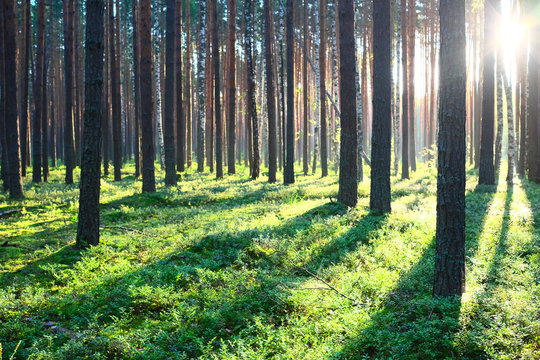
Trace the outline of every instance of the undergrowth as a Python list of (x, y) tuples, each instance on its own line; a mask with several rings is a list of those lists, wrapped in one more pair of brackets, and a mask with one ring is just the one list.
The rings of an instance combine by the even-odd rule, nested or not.
[(30, 174), (24, 181), (26, 200), (12, 203), (1, 193), (0, 211), (25, 208), (0, 219), (0, 336), (2, 359), (199, 359), (536, 359), (540, 358), (540, 186), (516, 179), (511, 187), (502, 182), (496, 187), (478, 187), (475, 170), (468, 170), (467, 201), (467, 291), (461, 300), (433, 300), (431, 294), (434, 255), (436, 170), (423, 164), (410, 180), (392, 179), (392, 214), (382, 217), (368, 213), (369, 180), (359, 185), (359, 206), (351, 211), (336, 203), (337, 177), (297, 176), (296, 185), (267, 184), (264, 175), (257, 181), (249, 180), (247, 169), (239, 168), (239, 174), (215, 180), (213, 174), (198, 174), (191, 168), (175, 188), (165, 188), (162, 172), (158, 171), (158, 191), (154, 194), (141, 194), (141, 181), (133, 177), (133, 165), (127, 165), (122, 182), (113, 182), (111, 176), (102, 180), (101, 245), (80, 252), (73, 246), (77, 223), (78, 185), (64, 186), (62, 169), (52, 171), (49, 184), (32, 184)]

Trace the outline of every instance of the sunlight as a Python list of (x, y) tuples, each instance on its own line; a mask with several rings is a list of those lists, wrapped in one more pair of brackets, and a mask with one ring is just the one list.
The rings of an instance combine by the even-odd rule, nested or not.
[(504, 67), (506, 72), (513, 83), (515, 78), (514, 69), (515, 54), (519, 51), (525, 37), (525, 24), (520, 23), (517, 15), (516, 6), (512, 0), (506, 0), (502, 2), (502, 11), (500, 20), (501, 22), (500, 26), (498, 44), (497, 43), (498, 48), (502, 50), (504, 58)]

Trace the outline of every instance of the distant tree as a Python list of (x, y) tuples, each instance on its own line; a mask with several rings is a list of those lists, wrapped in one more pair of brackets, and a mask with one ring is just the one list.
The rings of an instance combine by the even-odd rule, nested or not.
[(152, 88), (153, 76), (152, 35), (151, 36), (152, 27), (151, 0), (139, 0), (140, 10), (139, 15), (140, 27), (139, 31), (140, 49), (140, 73), (142, 134), (142, 177), (143, 179), (142, 192), (155, 192), (156, 188), (155, 181), (155, 174), (154, 161), (155, 155), (153, 122), (154, 116), (154, 98)]
[(391, 7), (390, 0), (374, 1), (373, 8), (373, 30), (374, 36), (373, 65), (373, 123), (371, 165), (372, 163), (370, 202), (370, 209), (376, 213), (391, 212), (390, 172), (391, 162), (392, 114), (391, 108), (392, 86), (392, 47), (391, 24)]
[[(539, 72), (538, 68), (540, 64), (538, 57), (540, 54), (540, 48), (536, 35), (540, 33), (540, 25), (536, 23), (530, 28), (529, 37), (530, 45), (528, 71), (528, 86), (529, 90), (528, 99), (528, 117), (527, 126), (528, 138), (527, 145), (528, 175), (529, 180), (540, 183), (540, 123), (539, 85)], [(529, 0), (527, 6), (527, 13), (531, 14), (537, 5), (537, 1)]]
[(227, 94), (228, 98), (227, 133), (228, 160), (227, 162), (229, 174), (236, 174), (235, 163), (236, 125), (236, 53), (236, 0), (228, 0), (228, 41), (227, 45), (228, 65), (228, 85)]
[(286, 107), (287, 111), (286, 120), (286, 152), (284, 172), (284, 184), (292, 184), (295, 182), (294, 169), (294, 152), (295, 132), (294, 95), (295, 79), (294, 68), (294, 51), (293, 34), (294, 30), (293, 23), (293, 7), (292, 0), (287, 0), (286, 11), (286, 50), (287, 86), (286, 97), (287, 103)]
[(320, 124), (321, 128), (320, 139), (321, 169), (322, 173), (322, 177), (326, 177), (328, 174), (328, 168), (327, 163), (328, 159), (327, 132), (326, 96), (326, 15), (327, 9), (326, 4), (326, 0), (319, 0), (319, 25), (320, 35), (319, 58), (319, 70), (320, 74), (319, 78), (320, 82)]
[(206, 15), (206, 1), (204, 0), (199, 1), (199, 28), (198, 34), (199, 38), (198, 47), (197, 81), (198, 91), (198, 102), (197, 125), (197, 172), (204, 172), (204, 153), (205, 145), (204, 141), (205, 137), (205, 105), (206, 81), (205, 77), (206, 59), (207, 54), (206, 51), (206, 37), (205, 33)]
[(44, 89), (43, 78), (45, 59), (45, 0), (39, 0), (37, 3), (38, 8), (37, 17), (37, 39), (36, 56), (35, 73), (33, 91), (34, 108), (32, 140), (33, 160), (33, 165), (32, 176), (33, 182), (38, 183), (42, 181), (42, 162), (43, 158), (42, 153), (42, 113), (46, 111), (43, 107), (42, 97), (44, 96)]
[(257, 179), (260, 173), (259, 142), (258, 120), (255, 96), (255, 78), (253, 58), (253, 35), (254, 31), (253, 6), (252, 0), (245, 0), (245, 12), (244, 17), (246, 25), (245, 28), (245, 46), (247, 70), (247, 120), (250, 124), (251, 133), (250, 146), (252, 154), (252, 158), (250, 172), (252, 178)]
[(65, 72), (64, 76), (65, 84), (65, 109), (64, 114), (65, 118), (64, 123), (64, 158), (66, 170), (65, 180), (66, 184), (73, 184), (74, 154), (73, 123), (73, 82), (74, 71), (73, 64), (74, 60), (73, 27), (73, 1), (69, 0), (63, 0), (64, 32), (64, 58)]
[(140, 124), (141, 120), (141, 104), (140, 81), (140, 65), (139, 22), (139, 9), (138, 0), (132, 0), (133, 16), (132, 20), (133, 34), (133, 61), (134, 67), (133, 71), (134, 93), (134, 147), (135, 173), (135, 177), (139, 178), (141, 171), (141, 157), (140, 155), (141, 151), (140, 147), (141, 128)]
[(165, 156), (165, 184), (174, 186), (176, 183), (176, 165), (175, 140), (174, 125), (175, 105), (176, 57), (176, 4), (177, 0), (167, 0), (166, 25), (166, 55), (165, 98), (165, 111), (164, 134)]
[(465, 22), (465, 0), (440, 0), (441, 38), (440, 47), (441, 51), (439, 118), (437, 201), (437, 217), (435, 271), (433, 291), (433, 296), (450, 296), (461, 295), (465, 290), (465, 189), (466, 133), (465, 129), (466, 117), (466, 45)]
[(495, 185), (494, 150), (494, 92), (495, 52), (495, 47), (494, 42), (496, 31), (496, 0), (485, 0), (484, 5), (484, 48), (483, 71), (483, 93), (482, 116), (481, 141), (479, 175), (479, 184), (490, 185)]
[(354, 34), (354, 11), (353, 0), (340, 0), (339, 4), (340, 74), (341, 136), (339, 182), (338, 201), (350, 207), (355, 207), (357, 203), (358, 194), (357, 185), (357, 122), (356, 93), (356, 82), (355, 78), (356, 66), (356, 50)]
[(78, 248), (82, 248), (99, 243), (100, 208), (99, 202), (100, 194), (100, 162), (102, 133), (101, 135), (103, 83), (104, 27), (104, 0), (87, 0), (86, 40), (85, 45), (85, 99), (84, 122), (81, 168), (78, 226), (76, 242)]
[(177, 138), (176, 160), (177, 170), (184, 173), (185, 167), (186, 129), (186, 126), (184, 110), (184, 106), (182, 98), (183, 93), (182, 62), (182, 7), (181, 0), (176, 0), (176, 32), (177, 30), (176, 39), (176, 87), (176, 116)]
[(409, 24), (407, 28), (408, 32), (408, 69), (408, 97), (409, 97), (408, 101), (409, 121), (408, 120), (409, 129), (408, 133), (409, 137), (409, 161), (412, 172), (416, 171), (416, 165), (415, 124), (415, 56), (416, 34), (416, 22), (417, 18), (416, 9), (416, 0), (409, 0), (408, 5)]
[(407, 0), (401, 0), (401, 14), (402, 24), (401, 28), (402, 46), (402, 68), (403, 74), (402, 117), (402, 179), (409, 179), (409, 109), (408, 80), (408, 38), (407, 4)]
[[(277, 145), (276, 122), (276, 112), (274, 78), (274, 64), (272, 50), (272, 28), (271, 15), (272, 9), (270, 0), (264, 0), (264, 7), (265, 39), (265, 55), (266, 77), (267, 110), (268, 112), (268, 145), (269, 167), (269, 183), (273, 183), (276, 182), (277, 163)], [(307, 87), (305, 87), (304, 91), (307, 95)], [(303, 131), (307, 132), (307, 127), (305, 127)], [(305, 142), (304, 147), (308, 146)]]
[(4, 0), (2, 4), (4, 27), (2, 31), (4, 39), (4, 86), (5, 94), (1, 94), (5, 101), (4, 108), (5, 132), (7, 152), (9, 187), (10, 198), (17, 199), (23, 197), (22, 179), (21, 174), (19, 132), (18, 125), (17, 92), (17, 20), (14, 8), (14, 1), (8, 0)]
[(191, 54), (191, 16), (191, 0), (185, 0), (186, 12), (186, 61), (184, 62), (185, 66), (185, 99), (186, 127), (187, 130), (186, 135), (186, 164), (188, 168), (191, 167), (192, 161), (192, 115), (191, 80), (192, 82), (191, 73), (191, 63), (192, 59)]
[(116, 32), (115, 25), (115, 12), (117, 17), (119, 16), (119, 9), (114, 10), (114, 4), (113, 0), (109, 0), (108, 6), (109, 26), (109, 56), (110, 70), (111, 92), (112, 125), (113, 143), (114, 181), (121, 181), (122, 155), (122, 145), (121, 122), (120, 89), (119, 68), (117, 58), (120, 56), (121, 50), (116, 48), (115, 36)]
[[(22, 0), (22, 9), (21, 13), (22, 21), (21, 27), (22, 47), (20, 48), (22, 61), (20, 70), (21, 72), (21, 103), (20, 126), (21, 165), (21, 173), (23, 177), (25, 177), (29, 153), (27, 152), (28, 146), (27, 142), (28, 138), (27, 136), (29, 128), (29, 62), (30, 54), (32, 50), (32, 33), (31, 24), (32, 20), (31, 15), (31, 4), (30, 0)], [(52, 5), (50, 13), (52, 14)]]
[(213, 56), (212, 54), (214, 82), (214, 106), (216, 130), (216, 150), (215, 154), (216, 158), (216, 178), (223, 178), (222, 133), (222, 124), (221, 101), (220, 97), (221, 87), (220, 67), (218, 21), (218, 17), (217, 0), (212, 7), (212, 26), (213, 24), (212, 33), (213, 33), (212, 40), (212, 48)]
[[(309, 142), (309, 123), (308, 119), (309, 115), (308, 92), (309, 94), (308, 85), (308, 65), (307, 56), (303, 56), (302, 74), (303, 84), (303, 169), (304, 175), (307, 175), (309, 170), (309, 158), (308, 154)], [(308, 0), (303, 0), (303, 37), (304, 35), (303, 43), (304, 49), (308, 49), (308, 36), (309, 32), (308, 27)]]

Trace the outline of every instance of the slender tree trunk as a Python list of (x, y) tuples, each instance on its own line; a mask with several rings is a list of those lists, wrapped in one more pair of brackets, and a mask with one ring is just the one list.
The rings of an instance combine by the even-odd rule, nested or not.
[[(303, 76), (302, 74), (303, 82), (303, 169), (304, 175), (307, 175), (309, 171), (308, 145), (309, 139), (309, 127), (308, 114), (309, 110), (308, 105), (308, 74), (307, 70), (308, 64), (306, 55), (303, 58)], [(304, 0), (303, 5), (303, 25), (304, 47), (307, 51), (308, 47), (308, 7), (307, 0)]]
[(223, 167), (222, 144), (222, 125), (221, 102), (220, 95), (221, 89), (219, 45), (218, 26), (218, 17), (217, 0), (212, 7), (212, 23), (213, 27), (212, 30), (213, 34), (212, 39), (212, 45), (213, 57), (212, 55), (214, 82), (214, 106), (216, 129), (216, 147), (215, 151), (216, 161), (216, 178), (223, 178)]
[[(119, 72), (117, 59), (120, 55), (120, 49), (116, 47), (115, 37), (116, 33), (115, 24), (115, 17), (114, 4), (113, 0), (109, 0), (108, 8), (109, 24), (109, 57), (110, 69), (111, 91), (112, 122), (113, 143), (114, 181), (121, 181), (122, 155), (121, 121), (120, 94)], [(117, 8), (116, 10), (116, 16), (119, 16)]]
[(27, 164), (28, 160), (27, 143), (28, 140), (27, 135), (29, 127), (29, 61), (29, 57), (32, 50), (31, 9), (31, 5), (30, 0), (22, 0), (22, 31), (23, 45), (21, 49), (22, 61), (20, 72), (22, 72), (21, 91), (21, 103), (20, 126), (21, 166), (21, 174), (24, 178), (27, 173)]
[(250, 168), (250, 174), (253, 179), (257, 179), (259, 176), (259, 153), (258, 120), (255, 97), (255, 77), (253, 59), (253, 42), (254, 24), (253, 15), (254, 11), (253, 7), (252, 0), (245, 0), (245, 12), (244, 16), (245, 22), (245, 46), (247, 69), (247, 120), (249, 124), (249, 128), (250, 136), (249, 135), (251, 157)]
[(409, 34), (408, 44), (409, 48), (408, 53), (408, 64), (409, 68), (408, 81), (409, 85), (408, 96), (409, 98), (408, 103), (409, 118), (408, 122), (409, 126), (409, 142), (408, 146), (409, 150), (409, 159), (411, 171), (416, 171), (416, 145), (415, 136), (416, 138), (415, 124), (416, 120), (415, 115), (415, 57), (416, 31), (416, 0), (409, 0), (409, 9), (408, 13), (409, 17), (409, 24), (408, 28)]
[(4, 26), (2, 31), (4, 40), (4, 79), (5, 84), (3, 96), (5, 102), (4, 107), (4, 117), (6, 145), (7, 149), (8, 174), (9, 192), (10, 198), (15, 199), (23, 198), (23, 194), (20, 159), (20, 150), (18, 122), (17, 95), (17, 44), (16, 40), (17, 26), (17, 20), (14, 8), (14, 1), (7, 0), (2, 3)]
[(495, 178), (496, 182), (498, 181), (500, 168), (501, 164), (502, 154), (502, 145), (504, 125), (503, 100), (503, 73), (502, 58), (499, 48), (499, 53), (497, 57), (496, 73), (497, 89), (497, 123), (495, 143), (495, 160), (494, 164), (495, 170)]
[(43, 79), (45, 56), (44, 57), (45, 45), (45, 6), (46, 8), (45, 0), (39, 0), (38, 4), (37, 23), (37, 40), (36, 57), (35, 72), (33, 88), (33, 94), (34, 106), (32, 147), (33, 149), (33, 182), (38, 183), (42, 181), (42, 162), (43, 158), (42, 153), (42, 114), (44, 111), (42, 98), (44, 94), (44, 88)]
[(199, 1), (199, 29), (198, 33), (199, 38), (198, 65), (197, 81), (198, 89), (198, 96), (197, 133), (197, 172), (204, 172), (204, 157), (205, 121), (205, 105), (206, 81), (205, 77), (206, 57), (206, 37), (205, 33), (206, 15), (206, 0)]
[(466, 116), (466, 49), (465, 20), (465, 0), (440, 0), (441, 36), (441, 51), (439, 125), (438, 154), (437, 211), (435, 270), (433, 296), (460, 296), (465, 290), (465, 188), (466, 136), (465, 126)]
[(228, 127), (227, 131), (228, 139), (227, 143), (228, 149), (228, 174), (236, 174), (235, 163), (236, 124), (236, 120), (235, 116), (236, 112), (236, 47), (236, 0), (228, 0), (228, 43), (227, 47), (228, 63), (228, 112), (227, 121)]
[(495, 50), (494, 46), (496, 13), (496, 5), (495, 0), (485, 0), (484, 9), (485, 24), (484, 25), (484, 44), (483, 77), (484, 80), (483, 89), (482, 120), (479, 177), (479, 184), (490, 185), (495, 185), (495, 171), (493, 161), (494, 129), (494, 94)]
[(175, 103), (176, 59), (176, 49), (175, 45), (176, 37), (176, 0), (167, 0), (166, 27), (166, 63), (165, 106), (165, 120), (164, 125), (165, 131), (164, 135), (165, 147), (165, 184), (175, 186), (176, 184), (176, 167), (175, 140), (174, 127)]
[(339, 0), (339, 36), (340, 42), (339, 46), (340, 52), (340, 79), (341, 89), (340, 93), (341, 115), (341, 131), (340, 162), (339, 180), (338, 201), (350, 207), (355, 207), (357, 203), (358, 192), (357, 175), (357, 130), (356, 87), (355, 77), (356, 67), (356, 50), (354, 35), (354, 9), (353, 0)]
[(191, 54), (191, 32), (190, 11), (191, 9), (190, 0), (185, 0), (186, 10), (186, 50), (185, 73), (186, 77), (185, 96), (186, 127), (187, 130), (186, 135), (186, 163), (188, 168), (191, 167), (192, 159), (192, 116), (191, 89), (191, 63), (192, 59)]
[[(540, 184), (540, 131), (539, 126), (540, 117), (539, 113), (540, 109), (539, 98), (539, 63), (538, 56), (540, 56), (540, 47), (535, 36), (540, 32), (540, 27), (536, 22), (531, 29), (529, 37), (530, 45), (528, 72), (528, 81), (529, 85), (528, 100), (528, 122), (527, 126), (528, 138), (528, 152), (527, 156), (528, 164), (528, 179)], [(529, 14), (534, 10), (533, 6), (537, 3), (534, 1), (529, 1)]]
[(133, 14), (133, 44), (134, 72), (133, 70), (134, 78), (134, 105), (135, 109), (134, 120), (134, 147), (135, 169), (135, 177), (139, 178), (141, 174), (141, 148), (140, 144), (141, 128), (140, 124), (141, 120), (141, 104), (140, 81), (140, 53), (139, 34), (140, 30), (139, 23), (139, 10), (138, 0), (132, 0)]
[(64, 159), (66, 167), (66, 173), (65, 180), (66, 184), (73, 184), (74, 153), (73, 124), (73, 77), (74, 73), (73, 64), (74, 57), (73, 46), (73, 14), (74, 12), (72, 0), (64, 0), (64, 35), (65, 49), (64, 53), (65, 77), (65, 105), (64, 140)]
[(143, 179), (142, 192), (155, 192), (156, 188), (155, 181), (154, 159), (155, 157), (153, 121), (154, 117), (154, 99), (152, 87), (154, 69), (152, 51), (152, 25), (151, 0), (139, 0), (140, 8), (139, 16), (140, 26), (139, 38), (140, 44), (140, 78), (141, 100), (142, 149), (142, 177)]
[(372, 167), (371, 177), (370, 208), (374, 213), (391, 212), (390, 170), (391, 164), (391, 122), (391, 118), (392, 56), (391, 15), (390, 0), (381, 0), (373, 3), (374, 39), (373, 100), (373, 111), (374, 115), (373, 122), (371, 167)]
[(294, 169), (294, 149), (295, 127), (294, 121), (295, 117), (294, 110), (294, 91), (295, 83), (294, 68), (293, 27), (293, 15), (294, 17), (292, 0), (287, 0), (286, 15), (286, 47), (287, 69), (287, 95), (286, 142), (286, 154), (284, 174), (284, 184), (292, 184), (295, 182)]
[(320, 36), (319, 59), (320, 85), (320, 114), (321, 136), (320, 140), (321, 152), (321, 165), (322, 177), (326, 177), (328, 174), (328, 168), (327, 164), (328, 158), (327, 132), (326, 103), (326, 10), (327, 12), (326, 4), (326, 0), (319, 0), (320, 7), (319, 10), (319, 23)]
[(176, 39), (176, 70), (177, 68), (176, 77), (176, 116), (177, 138), (176, 160), (177, 170), (180, 172), (184, 172), (185, 168), (185, 155), (186, 133), (186, 128), (184, 112), (184, 105), (182, 100), (183, 90), (182, 81), (183, 83), (182, 64), (182, 11), (181, 0), (176, 0), (176, 32), (177, 30)]
[(76, 243), (78, 248), (82, 248), (99, 243), (100, 208), (99, 202), (100, 196), (100, 173), (101, 137), (103, 82), (104, 28), (104, 0), (87, 0), (86, 44), (85, 49), (86, 53), (85, 70), (85, 102), (83, 140), (81, 164), (81, 171), (78, 226)]
[[(267, 100), (268, 122), (268, 139), (269, 177), (268, 179), (269, 183), (276, 183), (277, 161), (277, 147), (276, 120), (276, 112), (274, 78), (273, 69), (274, 69), (272, 49), (272, 27), (271, 16), (272, 8), (270, 0), (265, 0), (264, 3), (265, 40), (266, 68), (266, 88)], [(307, 86), (304, 89), (307, 95)], [(307, 112), (307, 107), (305, 104), (304, 108)], [(307, 134), (307, 128), (303, 129)], [(305, 142), (304, 146), (305, 150), (307, 146)], [(307, 126), (307, 122), (305, 119), (305, 126)], [(304, 140), (307, 142), (307, 135)]]
[(513, 182), (514, 172), (516, 153), (516, 145), (514, 127), (513, 105), (512, 98), (512, 87), (505, 72), (503, 72), (503, 79), (505, 87), (505, 91), (507, 107), (508, 134), (508, 168), (506, 181), (511, 183)]
[(408, 76), (408, 41), (407, 0), (401, 0), (401, 14), (402, 24), (401, 28), (402, 46), (402, 69), (403, 73), (402, 118), (402, 179), (409, 179), (409, 114), (410, 116), (409, 107), (408, 83), (409, 85)]

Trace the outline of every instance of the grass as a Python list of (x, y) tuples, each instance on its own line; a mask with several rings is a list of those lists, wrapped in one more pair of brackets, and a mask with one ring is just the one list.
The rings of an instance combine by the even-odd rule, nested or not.
[(12, 203), (1, 193), (0, 212), (24, 206), (26, 210), (0, 219), (0, 242), (9, 245), (0, 247), (0, 359), (31, 359), (395, 359), (540, 359), (540, 186), (516, 179), (512, 187), (503, 182), (496, 188), (476, 187), (477, 179), (474, 169), (468, 171), (467, 200), (467, 291), (461, 301), (431, 299), (434, 252), (436, 171), (424, 164), (408, 181), (392, 178), (393, 212), (386, 216), (372, 216), (368, 210), (369, 181), (359, 184), (360, 206), (350, 211), (334, 202), (337, 192), (337, 177), (298, 176), (295, 186), (268, 185), (264, 176), (258, 181), (248, 180), (247, 169), (241, 168), (239, 174), (215, 181), (213, 174), (197, 174), (190, 168), (175, 189), (163, 186), (163, 173), (158, 171), (158, 193), (141, 195), (141, 181), (133, 178), (133, 166), (127, 165), (122, 182), (114, 183), (111, 177), (102, 180), (102, 228), (100, 245), (81, 252), (73, 247), (77, 224), (78, 186), (64, 186), (62, 169), (53, 171), (50, 183), (35, 185), (25, 179), (26, 200)]

